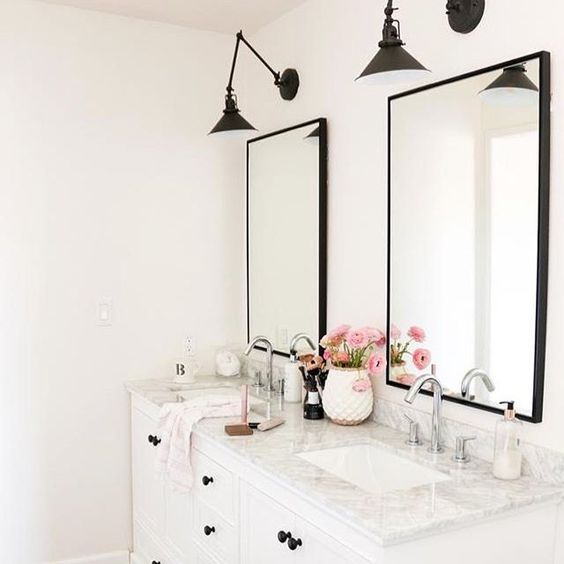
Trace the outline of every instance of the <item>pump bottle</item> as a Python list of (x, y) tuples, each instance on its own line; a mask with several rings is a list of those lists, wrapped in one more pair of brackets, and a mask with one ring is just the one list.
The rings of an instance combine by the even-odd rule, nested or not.
[(520, 478), (522, 469), (522, 453), (520, 447), (520, 443), (523, 423), (517, 419), (513, 401), (499, 402), (506, 405), (503, 418), (497, 422), (495, 434), (495, 446), (493, 468), (493, 473), (496, 478), (503, 480), (514, 480)]

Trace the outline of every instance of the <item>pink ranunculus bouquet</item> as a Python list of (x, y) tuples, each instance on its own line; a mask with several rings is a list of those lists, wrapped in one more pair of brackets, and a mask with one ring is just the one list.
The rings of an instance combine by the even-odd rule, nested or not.
[(420, 344), (426, 341), (426, 332), (420, 327), (416, 326), (412, 326), (408, 329), (405, 341), (401, 341), (401, 332), (393, 323), (390, 329), (391, 344), (390, 347), (390, 361), (393, 366), (405, 365), (405, 356), (408, 355), (412, 357), (413, 363), (418, 370), (423, 370), (427, 368), (431, 361), (431, 353), (428, 349), (422, 348), (417, 348), (412, 352), (408, 349), (414, 342)]
[(320, 344), (325, 349), (324, 358), (329, 361), (333, 367), (345, 369), (349, 368), (366, 369), (372, 374), (380, 374), (385, 369), (386, 363), (385, 356), (377, 350), (385, 347), (386, 341), (385, 334), (377, 328), (365, 327), (353, 329), (350, 325), (340, 325), (321, 339)]

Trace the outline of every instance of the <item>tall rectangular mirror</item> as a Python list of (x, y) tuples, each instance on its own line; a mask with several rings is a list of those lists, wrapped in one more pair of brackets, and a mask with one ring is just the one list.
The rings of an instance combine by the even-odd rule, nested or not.
[(327, 130), (326, 119), (318, 119), (249, 140), (247, 148), (247, 339), (262, 334), (270, 339), (277, 354), (288, 355), (290, 341), (293, 335), (305, 331), (316, 343), (326, 330), (326, 250), (327, 212)]
[(407, 388), (417, 376), (430, 371), (429, 363), (435, 364), (447, 399), (491, 411), (500, 411), (499, 401), (513, 400), (520, 418), (537, 423), (542, 420), (545, 345), (548, 244), (550, 108), (550, 54), (541, 52), (390, 97), (389, 102), (389, 209), (388, 384)]

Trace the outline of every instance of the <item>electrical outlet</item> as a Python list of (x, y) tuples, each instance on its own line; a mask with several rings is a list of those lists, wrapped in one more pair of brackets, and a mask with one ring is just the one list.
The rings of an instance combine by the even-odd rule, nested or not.
[(194, 336), (187, 336), (185, 340), (185, 351), (188, 356), (195, 356), (196, 354), (196, 341)]

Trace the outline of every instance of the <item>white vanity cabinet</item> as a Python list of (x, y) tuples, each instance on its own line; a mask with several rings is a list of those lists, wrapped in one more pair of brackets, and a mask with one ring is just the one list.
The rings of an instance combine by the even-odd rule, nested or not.
[[(200, 432), (193, 433), (192, 461), (195, 477), (194, 488), (188, 496), (169, 491), (155, 474), (155, 457), (159, 447), (157, 424), (158, 406), (142, 398), (132, 395), (132, 440), (134, 547), (131, 564), (410, 564), (448, 564), (455, 559), (458, 564), (495, 564), (508, 560), (517, 564), (561, 564), (555, 555), (558, 500), (534, 504), (487, 517), (466, 526), (446, 530), (440, 528), (433, 534), (383, 546), (352, 520), (303, 495), (302, 490), (294, 490), (291, 484), (252, 464), (247, 458), (219, 440), (204, 437)], [(424, 510), (426, 519), (435, 511), (444, 509), (433, 505), (432, 498), (413, 500)], [(483, 495), (496, 495), (486, 489)]]

